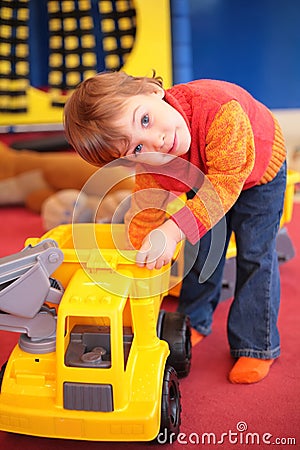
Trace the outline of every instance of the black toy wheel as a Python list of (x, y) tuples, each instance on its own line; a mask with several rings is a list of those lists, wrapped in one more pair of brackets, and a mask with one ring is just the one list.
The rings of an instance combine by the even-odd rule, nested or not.
[(189, 317), (179, 312), (170, 312), (160, 311), (157, 328), (158, 335), (160, 339), (164, 340), (169, 343), (170, 354), (166, 362), (176, 370), (178, 377), (182, 378), (188, 375), (190, 371), (192, 351), (191, 340), (191, 326)]
[(161, 415), (160, 432), (157, 438), (159, 443), (171, 443), (170, 440), (174, 441), (179, 433), (181, 421), (181, 398), (177, 374), (174, 368), (170, 366), (166, 366), (165, 369), (162, 388), (161, 411)]

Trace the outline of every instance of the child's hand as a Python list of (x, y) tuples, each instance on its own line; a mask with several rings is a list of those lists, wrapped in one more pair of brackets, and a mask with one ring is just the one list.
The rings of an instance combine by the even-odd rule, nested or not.
[(184, 237), (183, 233), (173, 220), (169, 219), (162, 225), (152, 231), (146, 236), (136, 257), (136, 264), (140, 267), (146, 267), (149, 269), (159, 269), (171, 262), (177, 245)]

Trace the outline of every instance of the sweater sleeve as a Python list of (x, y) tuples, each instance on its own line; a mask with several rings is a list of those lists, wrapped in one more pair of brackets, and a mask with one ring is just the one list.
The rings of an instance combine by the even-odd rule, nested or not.
[(163, 189), (151, 174), (144, 172), (140, 174), (136, 174), (135, 181), (135, 187), (131, 197), (131, 206), (125, 217), (125, 224), (129, 234), (129, 239), (130, 243), (134, 248), (139, 249), (146, 235), (165, 222), (167, 206), (169, 199), (169, 192)]
[(245, 182), (254, 167), (255, 155), (255, 149), (253, 131), (248, 117), (237, 101), (233, 100), (221, 107), (211, 124), (206, 136), (206, 160), (207, 174), (203, 184), (193, 199), (187, 201), (185, 206), (171, 217), (182, 230), (190, 242), (194, 244), (225, 215), (235, 202), (243, 188)]

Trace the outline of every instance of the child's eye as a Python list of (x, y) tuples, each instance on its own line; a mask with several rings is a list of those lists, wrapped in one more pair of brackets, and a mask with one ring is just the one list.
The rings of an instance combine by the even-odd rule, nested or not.
[(150, 115), (146, 114), (142, 117), (141, 122), (143, 127), (147, 127), (149, 123), (149, 116)]
[(142, 150), (143, 145), (142, 144), (138, 144), (140, 145), (136, 146), (133, 152), (135, 155), (139, 154)]

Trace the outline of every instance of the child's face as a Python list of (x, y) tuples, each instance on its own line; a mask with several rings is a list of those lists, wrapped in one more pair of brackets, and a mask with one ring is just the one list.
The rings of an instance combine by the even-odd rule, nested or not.
[(166, 163), (175, 156), (180, 156), (186, 153), (189, 149), (191, 141), (190, 133), (187, 125), (182, 115), (175, 109), (163, 100), (164, 90), (157, 87), (157, 91), (150, 94), (142, 94), (133, 96), (127, 101), (125, 106), (126, 114), (117, 123), (122, 127), (130, 137), (130, 143), (128, 149), (122, 156), (129, 156), (137, 162), (149, 164), (157, 166)]

